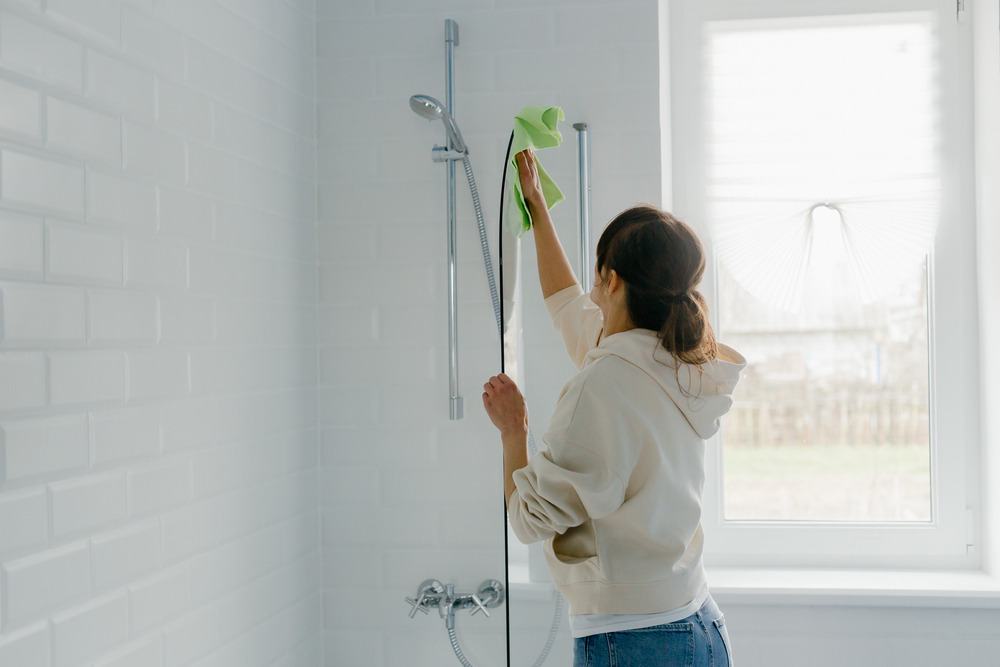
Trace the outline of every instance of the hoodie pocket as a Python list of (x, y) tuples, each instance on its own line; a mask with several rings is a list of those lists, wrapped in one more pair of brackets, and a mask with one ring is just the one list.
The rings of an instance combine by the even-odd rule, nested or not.
[[(550, 556), (560, 565), (577, 572), (590, 572), (594, 575), (582, 577), (585, 581), (593, 579), (601, 572), (600, 559), (597, 554), (596, 529), (592, 521), (587, 521), (579, 526), (569, 529), (564, 534), (555, 536), (550, 544)], [(582, 578), (574, 576), (574, 580), (578, 581)]]
[(553, 578), (557, 583), (565, 585), (597, 581), (601, 579), (600, 559), (596, 556), (583, 557), (556, 553), (548, 543), (546, 551), (546, 560)]

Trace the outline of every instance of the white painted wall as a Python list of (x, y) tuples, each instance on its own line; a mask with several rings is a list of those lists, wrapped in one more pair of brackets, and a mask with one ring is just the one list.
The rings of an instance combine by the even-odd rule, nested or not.
[(0, 603), (0, 666), (9, 667), (232, 665), (303, 665), (321, 662), (321, 622), (316, 409), (314, 8), (311, 1), (259, 0), (6, 0), (0, 3)]
[(983, 487), (985, 495), (983, 517), (987, 527), (984, 558), (992, 573), (1000, 573), (1000, 511), (1000, 492), (995, 481), (1000, 477), (1000, 412), (993, 407), (1000, 403), (1000, 354), (995, 343), (1000, 337), (1000, 308), (997, 304), (1000, 293), (1000, 265), (996, 261), (1000, 248), (1000, 155), (1000, 94), (1000, 3), (986, 0), (976, 0), (972, 7), (973, 16), (976, 110), (976, 157), (977, 171), (976, 190), (978, 270), (979, 286), (979, 329), (981, 362), (984, 369), (981, 375), (982, 440), (984, 444)]
[(905, 607), (812, 605), (747, 605), (719, 596), (718, 600), (727, 618), (736, 664), (742, 667), (843, 667), (931, 667), (941, 665), (996, 665), (1000, 654), (1000, 610)]

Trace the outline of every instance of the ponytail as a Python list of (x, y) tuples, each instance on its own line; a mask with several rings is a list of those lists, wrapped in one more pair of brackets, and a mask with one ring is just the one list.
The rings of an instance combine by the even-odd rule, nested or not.
[(717, 344), (709, 321), (707, 304), (702, 294), (696, 290), (671, 297), (666, 316), (659, 330), (659, 338), (663, 347), (683, 362), (696, 365), (702, 364), (717, 356)]

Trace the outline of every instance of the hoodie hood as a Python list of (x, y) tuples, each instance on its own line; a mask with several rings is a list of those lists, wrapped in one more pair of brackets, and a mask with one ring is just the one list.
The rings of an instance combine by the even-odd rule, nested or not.
[(656, 332), (645, 329), (634, 329), (608, 336), (586, 354), (584, 367), (606, 356), (616, 356), (638, 367), (654, 379), (677, 407), (701, 439), (708, 439), (719, 431), (721, 417), (728, 412), (733, 403), (732, 393), (747, 361), (740, 353), (722, 343), (718, 345), (718, 357), (700, 367), (684, 363), (675, 364), (673, 356), (661, 346)]

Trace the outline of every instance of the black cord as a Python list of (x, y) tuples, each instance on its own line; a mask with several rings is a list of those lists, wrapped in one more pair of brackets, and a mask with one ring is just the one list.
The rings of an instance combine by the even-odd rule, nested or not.
[[(504, 274), (503, 265), (503, 236), (504, 232), (503, 215), (505, 201), (507, 169), (509, 164), (513, 138), (512, 130), (506, 153), (500, 191), (499, 223), (498, 236), (498, 252), (500, 304), (501, 325), (500, 338), (500, 350), (501, 372), (505, 372), (504, 335), (505, 321), (503, 307), (504, 302), (503, 279)], [(511, 667), (511, 650), (510, 617), (511, 595), (509, 577), (508, 513), (505, 499), (503, 506), (504, 566), (505, 586), (507, 599), (506, 610), (506, 621), (507, 667)]]
[[(503, 236), (504, 232), (503, 219), (505, 200), (507, 171), (510, 159), (510, 155), (514, 134), (512, 130), (506, 151), (500, 193), (500, 201), (498, 221), (498, 259), (499, 271), (500, 305), (501, 323), (505, 322), (504, 318), (503, 303), (503, 279), (504, 275), (503, 266)], [(501, 344), (500, 349), (501, 371), (505, 373), (505, 358), (503, 340), (504, 331), (501, 329)]]

